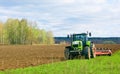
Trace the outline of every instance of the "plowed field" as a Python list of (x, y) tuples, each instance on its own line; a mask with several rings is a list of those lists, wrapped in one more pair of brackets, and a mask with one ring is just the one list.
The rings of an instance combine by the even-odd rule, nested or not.
[[(27, 67), (30, 66), (34, 66), (44, 64), (56, 62), (60, 61), (64, 61), (64, 49), (65, 45), (32, 45), (34, 46), (28, 45), (14, 45), (16, 46), (10, 45), (5, 46), (7, 45), (3, 46), (0, 46), (0, 70), (10, 69), (21, 68)], [(99, 44), (95, 46), (100, 47), (111, 48), (113, 52), (118, 51), (116, 50), (120, 49), (120, 45), (111, 45), (107, 44), (109, 45), (103, 45)]]
[(96, 48), (106, 48), (111, 49), (112, 53), (117, 52), (119, 49), (120, 51), (120, 44), (96, 44)]

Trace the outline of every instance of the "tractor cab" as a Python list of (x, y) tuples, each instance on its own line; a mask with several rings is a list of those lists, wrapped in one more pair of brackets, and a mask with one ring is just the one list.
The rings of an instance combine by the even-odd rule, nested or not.
[(80, 41), (78, 40), (83, 41), (89, 40), (88, 39), (87, 34), (85, 33), (81, 33), (83, 34), (73, 34), (73, 38), (72, 36), (74, 42), (75, 41)]
[(86, 33), (82, 33), (80, 34), (75, 34), (71, 35), (71, 45), (73, 49), (76, 49), (81, 50), (86, 46), (90, 46), (90, 41), (88, 41), (88, 34)]

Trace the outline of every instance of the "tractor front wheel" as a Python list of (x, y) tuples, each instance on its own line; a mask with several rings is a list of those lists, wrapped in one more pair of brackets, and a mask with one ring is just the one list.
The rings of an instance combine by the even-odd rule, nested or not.
[(66, 60), (69, 60), (71, 58), (70, 53), (70, 49), (68, 48), (67, 47), (64, 51), (64, 55)]

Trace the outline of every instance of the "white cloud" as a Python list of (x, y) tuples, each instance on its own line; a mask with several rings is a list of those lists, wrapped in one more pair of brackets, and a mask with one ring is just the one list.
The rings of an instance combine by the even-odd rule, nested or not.
[(107, 0), (92, 0), (93, 3), (97, 3), (101, 4), (102, 3), (106, 3)]
[(76, 1), (74, 0), (60, 0), (57, 2), (64, 3), (66, 4), (67, 3), (74, 3)]
[(74, 3), (76, 1), (74, 0), (63, 0), (67, 3)]
[[(89, 31), (93, 33), (93, 36), (120, 36), (118, 33), (120, 32), (119, 28), (118, 28), (120, 24), (120, 2), (114, 1), (114, 3), (110, 2), (108, 1), (110, 0), (50, 0), (46, 0), (42, 1), (42, 0), (37, 1), (31, 0), (19, 1), (11, 0), (13, 1), (13, 5), (12, 6), (8, 6), (12, 4), (6, 4), (0, 7), (0, 16), (2, 19), (13, 18), (25, 18), (34, 21), (38, 22), (40, 28), (43, 28), (47, 30), (51, 30), (53, 31), (55, 36), (65, 36), (70, 33), (79, 33)], [(14, 6), (14, 2), (18, 4), (16, 4)]]
[(75, 1), (83, 4), (102, 4), (106, 3), (107, 0), (77, 0)]

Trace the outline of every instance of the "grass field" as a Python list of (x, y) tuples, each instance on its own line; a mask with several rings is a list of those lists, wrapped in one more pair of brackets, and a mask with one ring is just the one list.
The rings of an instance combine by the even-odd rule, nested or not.
[(34, 67), (33, 66), (25, 68), (19, 68), (14, 70), (10, 70), (0, 71), (0, 74), (120, 74), (120, 51), (118, 52), (117, 52), (111, 56), (99, 56), (94, 59), (87, 60), (83, 59), (79, 60), (81, 59), (70, 60), (61, 62), (52, 63), (50, 64), (46, 64)]

